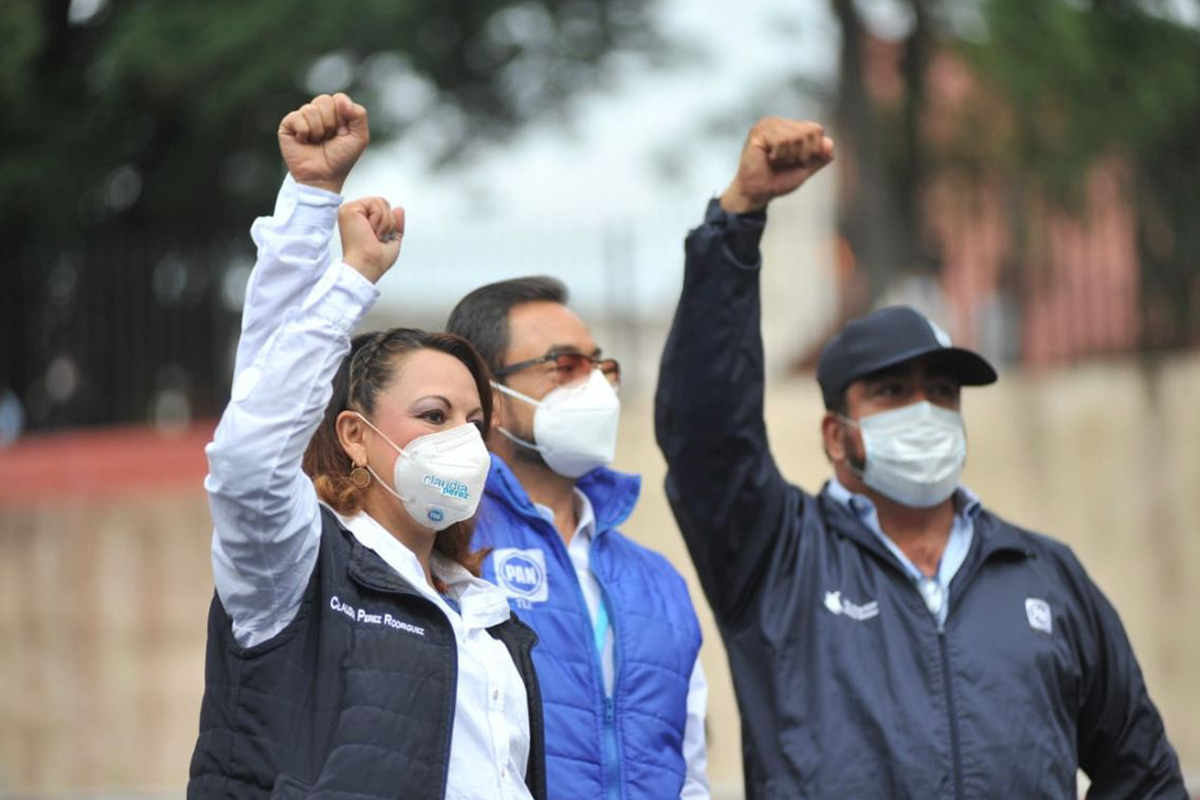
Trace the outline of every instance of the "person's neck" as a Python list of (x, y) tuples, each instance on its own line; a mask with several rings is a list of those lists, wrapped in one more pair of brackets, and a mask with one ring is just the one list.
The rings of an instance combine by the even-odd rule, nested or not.
[(566, 545), (570, 543), (578, 525), (578, 517), (575, 499), (576, 479), (565, 477), (554, 472), (539, 458), (517, 451), (518, 445), (506, 441), (505, 445), (495, 446), (494, 451), (506, 464), (534, 503), (547, 507), (553, 514), (555, 527)]
[(903, 505), (868, 487), (854, 473), (842, 474), (839, 469), (838, 479), (849, 492), (866, 495), (876, 507), (880, 528), (921, 572), (929, 577), (936, 574), (952, 528), (955, 512), (953, 496), (935, 506), (927, 508), (917, 508)]
[(436, 585), (431, 568), (431, 557), (436, 536), (436, 532), (417, 523), (403, 506), (400, 500), (379, 486), (373, 486), (363, 505), (363, 511), (368, 514), (395, 538), (415, 555), (421, 567), (428, 585), (436, 589)]

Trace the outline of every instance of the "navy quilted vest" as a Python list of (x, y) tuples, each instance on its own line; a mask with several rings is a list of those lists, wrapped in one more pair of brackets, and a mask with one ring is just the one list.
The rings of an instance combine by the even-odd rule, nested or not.
[[(233, 640), (230, 621), (215, 595), (209, 617), (205, 688), (200, 717), (200, 731), (190, 769), (187, 800), (305, 800), (323, 798), (441, 800), (445, 794), (457, 675), (457, 651), (451, 627), (442, 612), (338, 524), (325, 508), (319, 558), (296, 619), (275, 638), (247, 650)], [(539, 689), (530, 655), (537, 636), (514, 618), (488, 630), (507, 646), (526, 684), (530, 707), (531, 751), (526, 778), (534, 798), (545, 798), (544, 748)], [(398, 624), (359, 622), (359, 610)]]

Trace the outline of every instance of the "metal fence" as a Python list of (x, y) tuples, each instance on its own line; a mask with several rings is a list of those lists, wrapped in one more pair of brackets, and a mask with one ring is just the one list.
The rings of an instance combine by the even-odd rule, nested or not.
[[(169, 428), (219, 414), (227, 398), (243, 290), (253, 262), (253, 245), (244, 233), (224, 241), (204, 241), (184, 230), (94, 237), (78, 248), (49, 244), (2, 255), (6, 274), (0, 294), (0, 444), (27, 432), (128, 423), (148, 423)], [(404, 324), (437, 327), (458, 297), (478, 284), (520, 274), (547, 273), (562, 277), (573, 290), (573, 301), (607, 348), (627, 362), (631, 389), (652, 387), (659, 346), (668, 327), (682, 274), (682, 237), (694, 220), (685, 209), (632, 223), (516, 230), (473, 226), (407, 239), (402, 277), (385, 286), (385, 302), (369, 321), (377, 327)], [(1002, 363), (1044, 366), (1140, 352), (1151, 322), (1140, 309), (1138, 264), (1128, 242), (1114, 253), (1111, 234), (1064, 223), (1045, 278), (1037, 285), (1009, 287), (980, 279), (1003, 254), (981, 250), (980, 223), (958, 225), (945, 239), (947, 251), (941, 276), (928, 281), (950, 328), (966, 344), (979, 347)], [(791, 276), (768, 287), (768, 294), (797, 292), (795, 304), (780, 296), (767, 297), (767, 310), (777, 315), (812, 313), (814, 287)], [(825, 283), (829, 309), (843, 306), (835, 277)], [(835, 276), (842, 268), (831, 245), (827, 263), (812, 268)], [(1200, 268), (1184, 273), (1200, 308)], [(800, 363), (819, 342), (797, 342), (793, 361)], [(900, 280), (889, 300), (908, 300)], [(1197, 343), (1182, 334), (1171, 346), (1192, 347)]]

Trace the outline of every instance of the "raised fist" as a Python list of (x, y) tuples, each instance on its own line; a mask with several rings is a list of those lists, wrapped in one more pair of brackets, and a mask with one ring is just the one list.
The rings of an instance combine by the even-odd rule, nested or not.
[(772, 199), (789, 193), (797, 188), (834, 158), (834, 144), (820, 124), (773, 117), (767, 117), (758, 121), (749, 132), (742, 151), (736, 176), (720, 198), (721, 207), (732, 213), (747, 213), (763, 209)]
[(288, 169), (297, 182), (339, 193), (349, 172), (368, 145), (369, 134), (366, 110), (344, 93), (321, 95), (283, 118), (278, 131), (280, 149)]
[(380, 197), (370, 197), (343, 204), (339, 209), (338, 220), (343, 252), (343, 260), (369, 280), (376, 283), (395, 262), (399, 253), (405, 226), (405, 213), (402, 207), (391, 208), (387, 200)]

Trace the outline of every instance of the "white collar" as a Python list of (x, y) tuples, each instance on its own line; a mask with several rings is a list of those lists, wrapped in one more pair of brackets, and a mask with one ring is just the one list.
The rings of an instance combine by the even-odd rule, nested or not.
[[(589, 498), (577, 486), (574, 490), (574, 502), (577, 519), (577, 527), (571, 541), (573, 542), (578, 538), (585, 542), (590, 542), (594, 535), (596, 524), (594, 510)], [(554, 512), (547, 506), (534, 502), (534, 507), (540, 515), (554, 526)]]
[(498, 587), (469, 573), (463, 566), (435, 551), (431, 556), (430, 570), (447, 585), (447, 594), (457, 602), (461, 610), (456, 610), (426, 581), (424, 571), (416, 555), (391, 534), (376, 520), (363, 510), (349, 517), (333, 511), (340, 522), (358, 542), (375, 553), (420, 594), (435, 603), (446, 615), (457, 630), (460, 624), (466, 629), (487, 628), (503, 622), (511, 616), (507, 599)]

